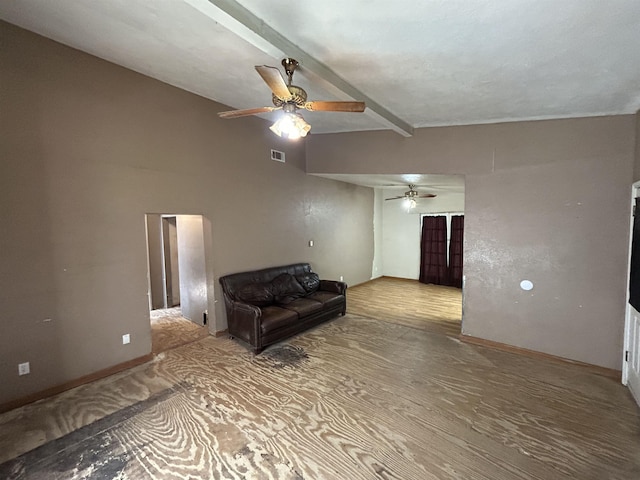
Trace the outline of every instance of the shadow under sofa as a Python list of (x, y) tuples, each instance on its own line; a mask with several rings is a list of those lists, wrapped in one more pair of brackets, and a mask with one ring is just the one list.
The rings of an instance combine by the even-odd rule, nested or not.
[(312, 270), (308, 262), (225, 275), (219, 279), (223, 292), (227, 316), (229, 335), (250, 344), (257, 355), (268, 346), (290, 337), (332, 318), (346, 313), (346, 294), (347, 284), (339, 281), (321, 280)]

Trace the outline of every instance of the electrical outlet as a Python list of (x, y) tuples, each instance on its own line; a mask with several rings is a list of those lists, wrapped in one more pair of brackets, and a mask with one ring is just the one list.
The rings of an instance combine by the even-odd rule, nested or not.
[(28, 362), (24, 362), (26, 363), (20, 363), (18, 366), (18, 372), (20, 376), (29, 374), (30, 372), (30, 363)]
[(123, 335), (122, 336), (122, 341), (123, 345), (125, 344), (129, 344), (131, 340), (130, 338), (130, 334), (125, 334)]
[(342, 276), (340, 276), (340, 280), (341, 282), (344, 281), (344, 277)]

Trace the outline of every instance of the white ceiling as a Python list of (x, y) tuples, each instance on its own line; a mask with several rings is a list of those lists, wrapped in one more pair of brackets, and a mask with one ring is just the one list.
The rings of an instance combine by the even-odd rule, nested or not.
[(365, 114), (314, 112), (303, 113), (312, 126), (311, 134), (391, 128), (407, 136), (417, 127), (631, 113), (640, 109), (640, 0), (405, 0), (324, 0), (320, 1), (280, 0), (156, 0), (16, 0), (0, 2), (0, 18), (94, 55), (238, 109), (270, 105), (270, 92), (252, 66), (264, 64), (278, 66), (282, 57), (293, 56), (302, 62), (294, 82), (307, 90), (311, 99), (344, 100), (352, 98), (368, 102)]
[(385, 196), (390, 196), (401, 195), (409, 190), (409, 185), (414, 185), (416, 190), (422, 194), (428, 193), (437, 195), (460, 194), (465, 192), (465, 183), (464, 176), (460, 175), (424, 174), (314, 174), (322, 177), (340, 181), (369, 187), (382, 189)]
[(393, 191), (400, 194), (407, 190), (409, 185), (413, 185), (422, 193), (432, 193), (436, 194), (446, 192), (455, 193), (464, 191), (464, 176), (460, 175), (422, 174), (321, 174), (322, 177), (370, 187)]
[[(270, 105), (270, 92), (253, 67), (257, 65), (280, 66), (281, 59), (290, 55), (302, 63), (294, 79), (315, 100), (364, 100), (368, 105), (365, 113), (304, 112), (314, 134), (391, 128), (406, 137), (419, 127), (634, 113), (640, 108), (640, 0), (395, 0), (324, 0), (320, 1), (264, 0), (16, 0), (0, 2), (0, 18), (65, 44), (233, 108), (249, 108)], [(397, 184), (400, 192), (411, 182), (433, 192), (464, 192), (464, 178), (443, 176), (381, 176), (337, 175), (329, 178), (375, 187)]]

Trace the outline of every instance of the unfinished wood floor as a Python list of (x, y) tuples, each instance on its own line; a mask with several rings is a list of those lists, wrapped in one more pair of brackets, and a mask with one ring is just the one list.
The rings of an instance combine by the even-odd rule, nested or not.
[(150, 313), (152, 348), (152, 353), (157, 354), (192, 342), (205, 337), (209, 334), (208, 327), (198, 325), (183, 317), (179, 306), (173, 308), (153, 310)]
[(158, 355), (153, 362), (0, 415), (0, 479), (223, 479), (352, 480), (393, 479), (414, 480), (445, 479), (629, 480), (640, 478), (640, 413), (627, 390), (616, 381), (573, 365), (526, 357), (463, 343), (450, 336), (349, 313), (256, 355), (232, 339), (209, 337)]
[(400, 324), (415, 328), (454, 336), (458, 336), (461, 332), (462, 302), (462, 290), (457, 288), (427, 284), (423, 284), (415, 280), (386, 277), (381, 277), (372, 281), (349, 288), (347, 306), (348, 312), (359, 315)]

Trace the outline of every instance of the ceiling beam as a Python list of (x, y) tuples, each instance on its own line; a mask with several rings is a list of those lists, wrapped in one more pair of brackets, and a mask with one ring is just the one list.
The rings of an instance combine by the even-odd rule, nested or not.
[(184, 0), (190, 5), (211, 18), (232, 32), (271, 56), (277, 58), (285, 56), (295, 58), (303, 65), (305, 73), (312, 75), (312, 79), (337, 96), (342, 99), (364, 101), (367, 107), (365, 113), (391, 129), (408, 138), (413, 135), (413, 127), (373, 100), (334, 72), (328, 67), (294, 44), (244, 7), (234, 0)]

